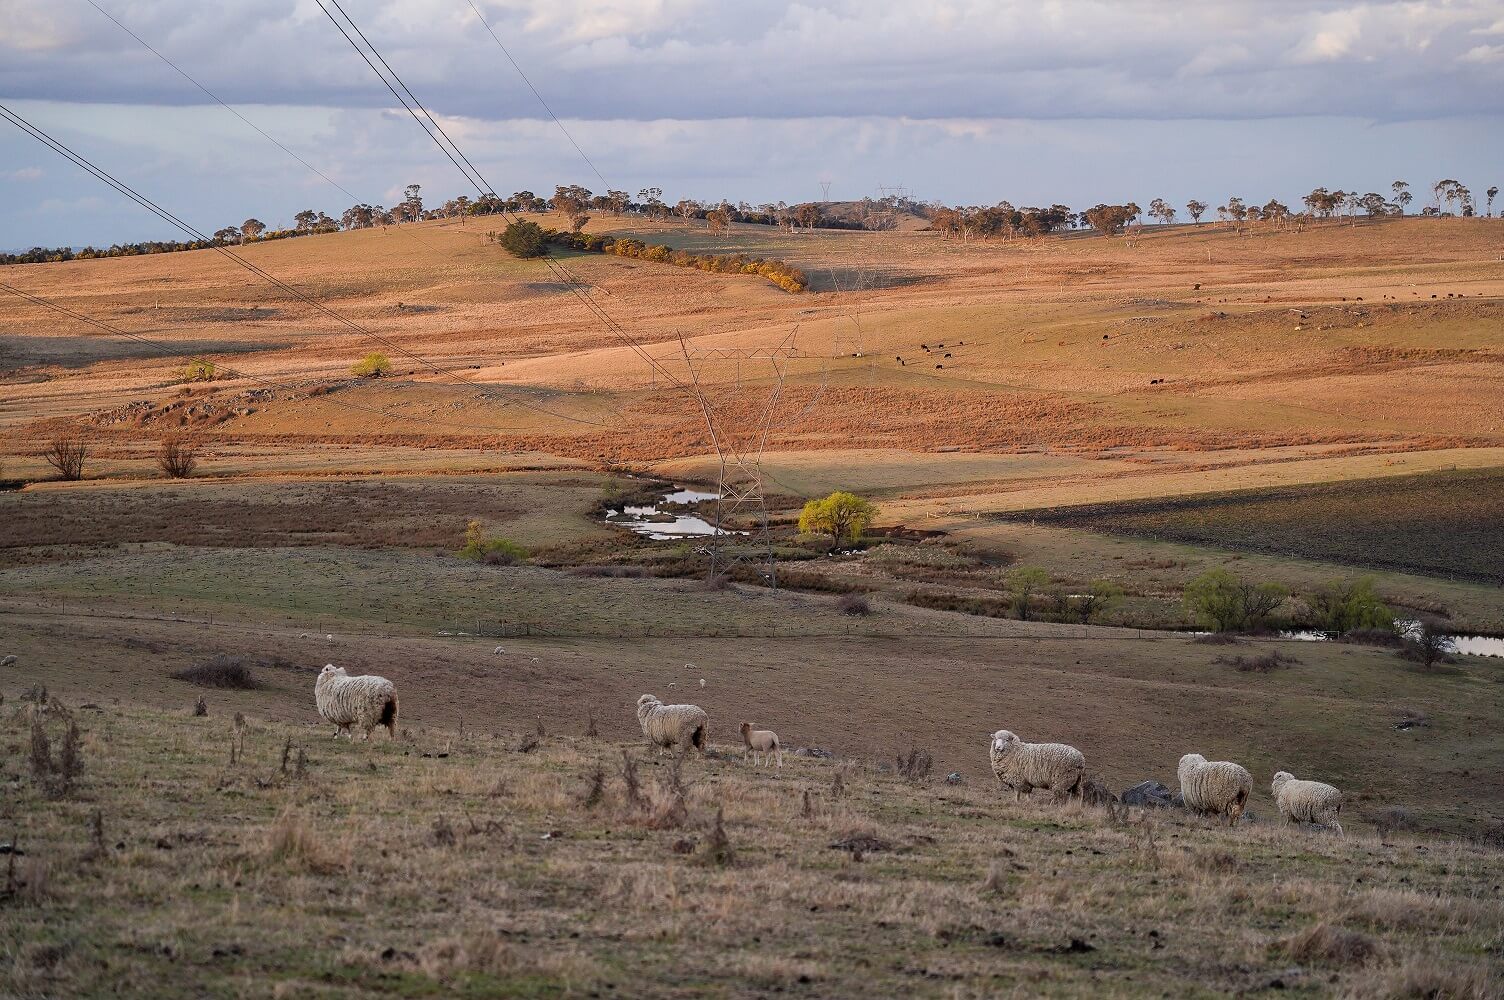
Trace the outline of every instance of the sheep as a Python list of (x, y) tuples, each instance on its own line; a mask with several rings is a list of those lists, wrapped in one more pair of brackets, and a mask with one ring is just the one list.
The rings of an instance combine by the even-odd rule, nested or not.
[(637, 715), (643, 734), (658, 752), (677, 749), (687, 751), (691, 746), (703, 752), (708, 748), (708, 714), (698, 706), (685, 704), (665, 705), (653, 694), (644, 694), (637, 701)]
[(1252, 791), (1252, 778), (1247, 770), (1234, 762), (1224, 761), (1208, 762), (1203, 755), (1192, 753), (1181, 757), (1177, 770), (1181, 794), (1187, 808), (1199, 814), (1209, 814), (1225, 819), (1228, 826), (1234, 825), (1242, 816)]
[(1334, 830), (1340, 837), (1344, 834), (1338, 818), (1342, 808), (1342, 793), (1337, 788), (1321, 782), (1297, 779), (1290, 772), (1280, 771), (1273, 776), (1271, 791), (1280, 814), (1288, 822), (1305, 822), (1318, 824)]
[(754, 730), (750, 722), (744, 721), (741, 725), (740, 729), (744, 745), (743, 760), (751, 753), (754, 765), (758, 764), (760, 754), (764, 756), (764, 766), (773, 762), (775, 757), (777, 765), (781, 769), (783, 757), (781, 742), (776, 733), (766, 730)]
[(398, 700), (394, 684), (388, 679), (374, 675), (350, 677), (343, 668), (326, 663), (315, 683), (316, 708), (325, 720), (336, 725), (335, 740), (343, 732), (353, 741), (352, 725), (363, 728), (364, 740), (369, 740), (371, 730), (379, 725), (387, 727), (391, 738), (395, 739), (398, 714)]
[(0, 662), (0, 667), (10, 667), (18, 662), (18, 658), (16, 654), (11, 654), (4, 657)]
[(1085, 757), (1079, 750), (1067, 745), (1054, 743), (1035, 744), (1023, 743), (1012, 731), (1000, 730), (993, 734), (990, 750), (990, 761), (1000, 789), (1012, 788), (1017, 802), (1034, 788), (1047, 788), (1058, 795), (1076, 793), (1078, 797), (1084, 797), (1085, 779)]
[(497, 646), (493, 651), (493, 655), (501, 655), (505, 653), (505, 649), (501, 646)]

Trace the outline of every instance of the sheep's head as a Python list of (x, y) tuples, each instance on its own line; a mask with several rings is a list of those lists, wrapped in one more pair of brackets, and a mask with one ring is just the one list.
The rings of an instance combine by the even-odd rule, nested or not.
[(1286, 782), (1294, 780), (1294, 776), (1290, 773), (1285, 771), (1280, 771), (1274, 774), (1271, 784), (1271, 789), (1275, 791)]
[(331, 663), (325, 665), (321, 671), (320, 678), (326, 675), (347, 676), (345, 668), (336, 666)]
[(740, 726), (740, 730), (745, 736), (752, 728), (752, 724), (747, 721), (743, 721)]
[(639, 709), (646, 705), (659, 703), (659, 699), (655, 695), (649, 694), (644, 694), (638, 699), (637, 704)]
[(1183, 756), (1179, 762), (1180, 769), (1190, 764), (1197, 764), (1206, 763), (1206, 759), (1203, 755), (1192, 753)]
[(1005, 730), (998, 730), (993, 734), (991, 746), (994, 751), (1004, 751), (1011, 745), (1018, 742), (1018, 737), (1012, 732)]

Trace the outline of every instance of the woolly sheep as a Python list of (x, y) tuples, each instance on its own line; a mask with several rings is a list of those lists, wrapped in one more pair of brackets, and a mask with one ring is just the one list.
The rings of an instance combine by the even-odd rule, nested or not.
[(388, 679), (374, 675), (350, 677), (344, 668), (326, 664), (315, 684), (316, 705), (320, 715), (327, 721), (336, 725), (335, 739), (343, 732), (353, 741), (352, 727), (363, 728), (364, 739), (369, 740), (371, 730), (379, 725), (385, 726), (394, 740), (398, 715), (398, 700), (394, 684)]
[(766, 730), (754, 730), (751, 723), (744, 721), (741, 725), (740, 729), (744, 745), (743, 760), (751, 753), (754, 765), (759, 764), (759, 755), (763, 755), (764, 766), (773, 762), (776, 755), (777, 766), (781, 769), (783, 757), (781, 742), (776, 733)]
[(1234, 762), (1224, 761), (1208, 762), (1204, 756), (1193, 753), (1181, 757), (1177, 771), (1181, 794), (1187, 808), (1199, 814), (1209, 814), (1224, 819), (1230, 827), (1241, 818), (1252, 791), (1252, 778), (1247, 770)]
[(993, 734), (990, 751), (991, 765), (1001, 789), (1012, 788), (1017, 802), (1034, 788), (1044, 788), (1056, 793), (1084, 795), (1085, 777), (1085, 757), (1079, 750), (1067, 745), (1054, 743), (1032, 744), (1022, 742), (1013, 732), (1000, 730)]
[(1339, 835), (1343, 835), (1343, 830), (1338, 818), (1342, 808), (1342, 794), (1337, 788), (1321, 782), (1297, 779), (1290, 772), (1280, 771), (1273, 776), (1271, 790), (1278, 810), (1287, 822), (1305, 822), (1319, 824), (1333, 830)]
[(685, 704), (665, 705), (653, 694), (643, 694), (637, 702), (637, 715), (644, 737), (660, 752), (666, 749), (687, 751), (691, 746), (703, 752), (708, 748), (708, 715), (698, 706)]

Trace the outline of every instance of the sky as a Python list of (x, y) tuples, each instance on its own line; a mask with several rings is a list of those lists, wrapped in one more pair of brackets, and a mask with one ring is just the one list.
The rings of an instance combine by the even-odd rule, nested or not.
[[(1436, 179), (1455, 178), (1480, 193), (1504, 177), (1504, 0), (1377, 2), (1182, 0), (929, 0), (473, 0), (603, 177), (602, 181), (553, 122), (477, 17), (470, 0), (341, 0), (346, 10), (475, 164), (487, 185), (503, 194), (576, 182), (592, 189), (662, 187), (666, 196), (753, 202), (810, 200), (858, 198), (900, 185), (917, 200), (974, 205), (1152, 201), (1298, 200), (1315, 186), (1387, 193), (1393, 179), (1411, 181), (1419, 209)], [(96, 4), (339, 186), (334, 186), (220, 107), (85, 0), (0, 0), (0, 101), (206, 232), (253, 216), (275, 227), (306, 207), (337, 215), (355, 199), (392, 206), (407, 183), (420, 183), (430, 204), (474, 190), (406, 114), (313, 0), (97, 0)], [(0, 249), (172, 238), (177, 233), (6, 122), (0, 120)]]

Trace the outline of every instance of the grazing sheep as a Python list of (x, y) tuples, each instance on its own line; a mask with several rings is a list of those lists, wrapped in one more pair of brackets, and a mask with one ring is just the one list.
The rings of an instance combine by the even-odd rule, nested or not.
[(0, 667), (8, 667), (18, 663), (18, 657), (13, 654), (4, 657), (4, 659), (0, 661)]
[(1036, 744), (1024, 743), (1011, 731), (999, 730), (993, 734), (990, 751), (991, 764), (1001, 789), (1012, 788), (1017, 802), (1034, 788), (1049, 789), (1057, 795), (1074, 793), (1081, 797), (1084, 793), (1085, 777), (1085, 757), (1080, 751), (1068, 745), (1053, 743)]
[(364, 739), (369, 740), (371, 730), (379, 725), (385, 726), (394, 740), (398, 714), (398, 700), (393, 682), (377, 675), (349, 676), (344, 669), (328, 663), (320, 673), (315, 686), (316, 703), (320, 716), (337, 726), (335, 739), (343, 732), (353, 741), (352, 725), (363, 729)]
[(497, 646), (493, 651), (493, 655), (501, 655), (505, 653), (505, 649), (501, 646)]
[(1278, 809), (1287, 822), (1303, 822), (1319, 824), (1335, 831), (1339, 836), (1344, 834), (1338, 819), (1342, 808), (1342, 794), (1337, 788), (1321, 782), (1297, 779), (1290, 772), (1280, 771), (1273, 776), (1271, 790)]
[(1226, 820), (1228, 826), (1232, 826), (1241, 818), (1252, 791), (1252, 778), (1247, 770), (1234, 762), (1224, 761), (1209, 762), (1201, 754), (1187, 754), (1181, 758), (1177, 771), (1182, 797), (1187, 808), (1199, 814), (1209, 814)]
[(781, 768), (783, 755), (781, 742), (776, 733), (766, 730), (754, 730), (751, 723), (744, 721), (741, 725), (740, 729), (744, 745), (743, 760), (751, 753), (754, 765), (759, 764), (759, 755), (763, 755), (764, 766), (773, 762), (776, 754), (777, 767)]
[(637, 702), (637, 715), (643, 734), (659, 752), (665, 749), (687, 751), (691, 746), (703, 752), (708, 748), (708, 714), (698, 706), (685, 704), (665, 705), (655, 695), (643, 694)]

